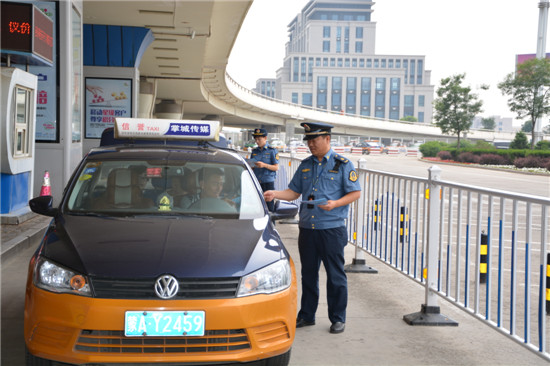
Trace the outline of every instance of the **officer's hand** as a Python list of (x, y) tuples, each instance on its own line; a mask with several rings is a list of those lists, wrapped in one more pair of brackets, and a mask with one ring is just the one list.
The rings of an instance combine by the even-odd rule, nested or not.
[(265, 201), (268, 202), (272, 201), (275, 197), (275, 195), (273, 191), (269, 190), (263, 193)]
[(331, 211), (333, 209), (337, 207), (336, 202), (337, 201), (332, 200), (328, 200), (326, 204), (322, 205), (318, 205), (318, 207), (322, 209), (327, 211)]
[(264, 168), (266, 164), (266, 163), (259, 161), (255, 163), (255, 166), (259, 168)]

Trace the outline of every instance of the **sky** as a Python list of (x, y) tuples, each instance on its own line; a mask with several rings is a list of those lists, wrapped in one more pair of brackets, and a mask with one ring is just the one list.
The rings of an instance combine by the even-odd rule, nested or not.
[[(377, 23), (376, 30), (375, 53), (387, 55), (425, 55), (426, 70), (431, 70), (431, 84), (438, 88), (441, 79), (457, 74), (465, 73), (466, 77), (463, 85), (470, 86), (483, 102), (483, 112), (479, 114), (485, 118), (494, 115), (513, 118), (515, 125), (521, 125), (522, 121), (516, 119), (516, 115), (507, 107), (507, 97), (502, 94), (496, 85), (515, 69), (515, 58), (517, 54), (536, 53), (539, 12), (537, 0), (377, 0), (373, 6), (372, 21)], [(288, 35), (287, 26), (304, 7), (309, 0), (255, 0), (249, 10), (230, 56), (227, 71), (232, 78), (245, 87), (253, 89), (258, 78), (275, 78), (277, 69), (282, 67)], [(480, 89), (481, 85), (490, 85), (487, 91)], [(547, 39), (546, 52), (550, 52), (550, 47)]]

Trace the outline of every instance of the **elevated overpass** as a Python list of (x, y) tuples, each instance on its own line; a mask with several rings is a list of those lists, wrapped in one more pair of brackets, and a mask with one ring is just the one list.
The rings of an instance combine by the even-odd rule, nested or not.
[[(226, 126), (252, 129), (260, 124), (277, 126), (279, 131), (294, 132), (293, 128), (298, 128), (297, 133), (301, 133), (300, 122), (305, 121), (327, 122), (335, 125), (334, 133), (367, 136), (412, 139), (433, 139), (452, 138), (452, 136), (442, 135), (440, 129), (427, 123), (413, 123), (339, 114), (324, 110), (319, 110), (263, 97), (241, 86), (227, 74), (226, 70), (231, 50), (253, 0), (236, 0), (232, 1), (218, 0), (194, 1), (169, 0), (164, 1), (99, 1), (84, 0), (83, 22), (87, 24), (122, 25), (148, 28), (153, 32), (154, 40), (145, 52), (139, 67), (140, 76), (145, 80), (154, 82), (156, 86), (155, 101), (173, 100), (182, 105), (182, 119), (220, 118)], [(514, 134), (489, 131), (472, 131), (467, 134), (470, 139), (491, 141), (496, 140), (511, 140)]]

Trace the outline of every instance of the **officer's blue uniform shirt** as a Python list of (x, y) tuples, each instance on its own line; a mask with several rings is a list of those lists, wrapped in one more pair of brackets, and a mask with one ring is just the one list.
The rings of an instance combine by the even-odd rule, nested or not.
[(303, 160), (293, 177), (288, 187), (294, 192), (301, 193), (303, 201), (300, 208), (300, 214), (299, 227), (309, 229), (329, 229), (344, 226), (348, 213), (348, 205), (336, 208), (330, 211), (323, 210), (316, 205), (312, 208), (307, 208), (307, 201), (310, 194), (313, 194), (315, 199), (336, 200), (353, 191), (360, 191), (361, 187), (353, 163), (346, 158), (338, 155), (331, 148), (320, 163), (313, 155)]
[[(271, 165), (278, 164), (279, 157), (277, 149), (269, 146), (267, 142), (263, 148), (257, 147), (252, 150), (251, 157), (252, 160), (261, 161), (267, 164)], [(255, 174), (257, 178), (260, 183), (265, 183), (274, 182), (276, 177), (276, 171), (272, 171), (266, 168), (258, 168), (254, 167), (253, 169)]]

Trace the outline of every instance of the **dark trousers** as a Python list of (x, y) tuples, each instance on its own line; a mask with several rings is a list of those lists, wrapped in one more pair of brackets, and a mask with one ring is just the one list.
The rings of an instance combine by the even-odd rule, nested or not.
[[(268, 190), (274, 190), (275, 188), (275, 183), (273, 182), (268, 182), (264, 183), (260, 183), (261, 187), (263, 191), (264, 192)], [(266, 203), (269, 211), (272, 212), (274, 211), (274, 202), (273, 200), (271, 201)]]
[(347, 233), (345, 227), (317, 230), (300, 228), (298, 241), (301, 266), (302, 289), (301, 308), (297, 316), (307, 321), (314, 321), (319, 299), (319, 272), (321, 261), (327, 273), (327, 299), (329, 320), (333, 323), (346, 321), (347, 293), (347, 277), (344, 270), (345, 259), (344, 254), (344, 248), (347, 243)]

